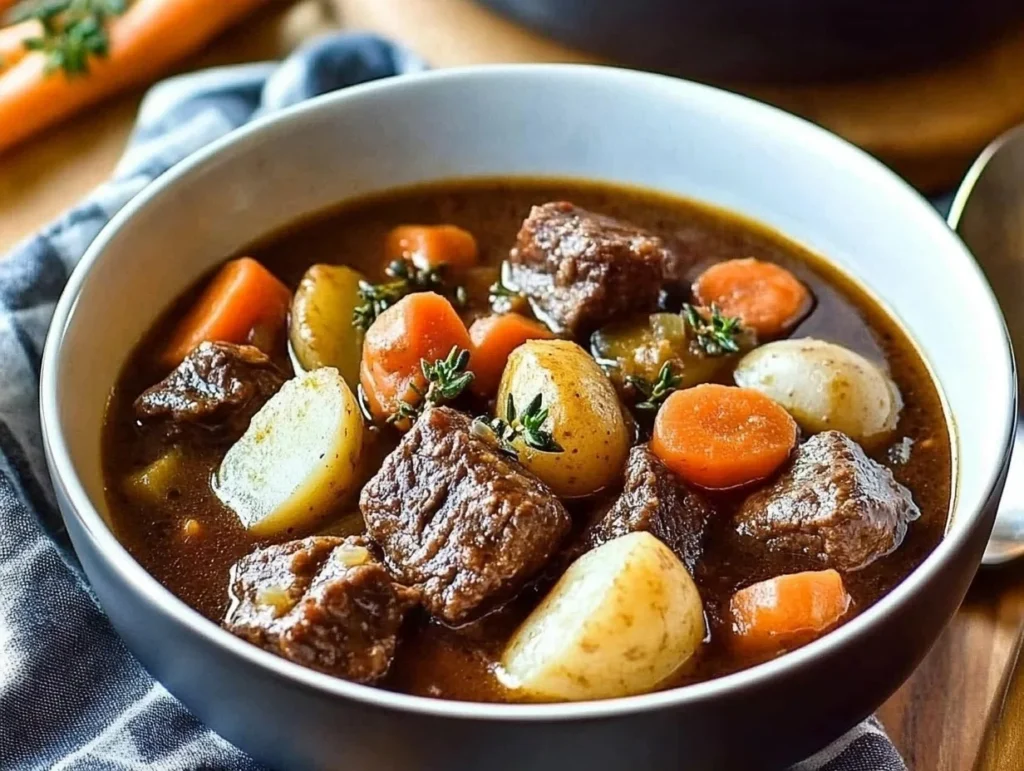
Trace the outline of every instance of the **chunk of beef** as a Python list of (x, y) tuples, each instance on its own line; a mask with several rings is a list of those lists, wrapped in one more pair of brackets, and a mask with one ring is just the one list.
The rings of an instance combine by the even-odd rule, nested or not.
[(671, 253), (660, 238), (628, 223), (584, 210), (566, 202), (556, 202), (534, 207), (519, 231), (516, 245), (510, 253), (511, 282), (528, 297), (535, 311), (559, 331), (578, 337), (590, 333), (603, 324), (628, 313), (654, 311), (657, 307), (665, 264), (673, 262)]
[(667, 545), (680, 559), (692, 574), (702, 554), (705, 529), (713, 514), (713, 509), (704, 497), (688, 488), (686, 484), (672, 472), (644, 445), (631, 449), (626, 469), (624, 490), (611, 508), (598, 520), (589, 526), (584, 534), (584, 547), (589, 550), (615, 538), (637, 531), (647, 531)]
[(164, 421), (173, 432), (188, 427), (200, 427), (228, 439), (237, 438), (244, 433), (252, 417), (286, 381), (286, 375), (263, 352), (253, 346), (216, 342), (204, 342), (195, 348), (164, 380), (148, 389), (137, 398), (134, 405), (136, 415), (144, 421)]
[(419, 600), (418, 592), (395, 583), (381, 564), (372, 555), (364, 538), (355, 536), (344, 538), (317, 536), (259, 549), (238, 561), (232, 569), (231, 604), (222, 625), (236, 635), (285, 658), (326, 673), (362, 683), (374, 682), (386, 673), (393, 658), (403, 617)]
[(921, 515), (908, 489), (894, 480), (892, 472), (868, 457), (857, 443), (840, 432), (830, 431), (813, 436), (798, 448), (789, 467), (773, 484), (747, 497), (736, 516), (735, 525), (739, 534), (755, 538), (771, 548), (805, 555), (823, 566), (848, 571), (860, 569), (897, 548), (905, 536), (908, 523)]
[(513, 595), (546, 564), (570, 529), (570, 515), (552, 492), (516, 461), (500, 453), (489, 441), (473, 434), (469, 417), (447, 407), (426, 410), (362, 491), (360, 505), (370, 536), (380, 545), (390, 568), (403, 582), (423, 589), (425, 606), (437, 617), (451, 624), (464, 622)]

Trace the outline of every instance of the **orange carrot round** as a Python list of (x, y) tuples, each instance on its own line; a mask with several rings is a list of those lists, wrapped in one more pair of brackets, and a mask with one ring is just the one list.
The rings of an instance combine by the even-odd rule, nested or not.
[(161, 360), (168, 367), (176, 367), (200, 342), (213, 341), (237, 343), (246, 342), (253, 331), (264, 337), (268, 329), (275, 330), (283, 326), (292, 295), (287, 287), (256, 260), (244, 257), (227, 262), (210, 282), (187, 314), (178, 324)]
[(737, 591), (729, 603), (734, 645), (749, 651), (763, 653), (795, 646), (809, 641), (837, 623), (850, 607), (851, 599), (838, 572), (830, 569), (777, 576)]
[(758, 391), (714, 384), (706, 384), (672, 393), (663, 404), (656, 417), (650, 446), (653, 452), (671, 469), (685, 480), (705, 488), (722, 489), (742, 485), (767, 477), (786, 460), (797, 441), (797, 426), (792, 417), (778, 404)]
[(421, 360), (432, 362), (447, 356), (453, 347), (471, 350), (470, 337), (462, 321), (449, 301), (436, 293), (423, 292), (408, 295), (379, 315), (365, 335), (360, 370), (360, 380), (372, 414), (377, 420), (384, 420), (395, 413), (402, 400), (414, 404), (419, 398), (413, 386), (424, 390), (427, 384), (421, 366)]
[(698, 303), (708, 306), (715, 304), (725, 316), (739, 317), (744, 325), (755, 330), (759, 337), (766, 339), (778, 336), (794, 326), (810, 310), (811, 296), (807, 288), (792, 273), (773, 263), (748, 258), (731, 260), (716, 264), (705, 270), (697, 279), (692, 288)]
[(507, 361), (513, 350), (530, 339), (551, 339), (555, 336), (548, 328), (539, 322), (516, 313), (507, 313), (479, 318), (468, 328), (473, 347), (469, 368), (475, 376), (470, 388), (475, 394), (486, 397), (496, 392)]
[(474, 236), (466, 230), (450, 224), (432, 226), (420, 225), (404, 225), (394, 228), (388, 235), (385, 242), (385, 252), (388, 260), (403, 259), (411, 260), (419, 269), (436, 268), (443, 264), (456, 269), (462, 269), (476, 266), (478, 259), (478, 248)]

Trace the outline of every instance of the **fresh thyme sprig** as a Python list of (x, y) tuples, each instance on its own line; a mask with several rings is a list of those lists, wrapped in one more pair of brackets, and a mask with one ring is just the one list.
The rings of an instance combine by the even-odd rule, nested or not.
[(358, 289), (359, 298), (364, 301), (355, 308), (353, 316), (353, 325), (365, 331), (381, 313), (407, 295), (419, 291), (434, 291), (447, 297), (457, 307), (463, 307), (467, 301), (466, 291), (463, 286), (448, 287), (445, 282), (445, 274), (444, 265), (434, 268), (419, 268), (411, 260), (394, 260), (385, 268), (385, 273), (391, 280), (377, 284), (366, 281), (360, 281)]
[(127, 0), (26, 0), (12, 10), (11, 19), (16, 22), (35, 20), (40, 23), (42, 30), (40, 35), (23, 40), (24, 47), (31, 51), (39, 51), (46, 55), (46, 72), (62, 70), (69, 76), (89, 74), (90, 58), (107, 56), (109, 46), (108, 25), (111, 17), (123, 14), (128, 6)]
[(700, 310), (690, 304), (684, 304), (682, 311), (686, 322), (694, 333), (694, 341), (698, 349), (706, 356), (714, 357), (739, 352), (740, 348), (736, 337), (743, 331), (741, 319), (737, 317), (730, 317), (723, 315), (717, 305), (712, 304), (709, 312)]
[(657, 411), (668, 396), (682, 385), (684, 377), (680, 374), (675, 374), (671, 362), (664, 362), (653, 384), (644, 378), (635, 376), (626, 377), (626, 382), (642, 394), (644, 399), (633, 406), (637, 409), (644, 411)]
[(386, 421), (392, 424), (407, 420), (413, 422), (426, 408), (453, 401), (472, 382), (474, 375), (466, 370), (469, 362), (470, 354), (468, 350), (454, 346), (445, 359), (438, 359), (432, 363), (421, 358), (421, 369), (427, 382), (425, 391), (415, 384), (411, 386), (419, 398), (413, 403), (404, 400), (400, 401), (395, 412)]
[(513, 395), (510, 393), (507, 398), (505, 419), (495, 417), (489, 420), (479, 416), (476, 421), (486, 426), (494, 435), (502, 452), (514, 457), (519, 457), (513, 442), (521, 437), (524, 444), (533, 449), (543, 452), (559, 453), (564, 449), (555, 441), (551, 432), (542, 428), (549, 415), (549, 410), (543, 406), (542, 395), (538, 393), (521, 413), (517, 413)]

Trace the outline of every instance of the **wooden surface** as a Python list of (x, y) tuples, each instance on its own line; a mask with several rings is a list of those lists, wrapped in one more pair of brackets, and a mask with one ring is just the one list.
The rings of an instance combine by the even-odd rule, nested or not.
[[(917, 672), (880, 710), (880, 717), (913, 769), (920, 771), (966, 771), (974, 767), (988, 717), (998, 712), (1008, 662), (1014, 657), (1024, 610), (1024, 565), (979, 575), (965, 604)], [(274, 8), (220, 39), (205, 55), (183, 65), (182, 69), (277, 56), (314, 32), (341, 25), (381, 31), (405, 42), (438, 66), (481, 61), (585, 61), (590, 58), (525, 33), (463, 0), (335, 0), (336, 16), (325, 15), (322, 4), (307, 0), (290, 9)], [(141, 94), (135, 93), (114, 100), (0, 158), (0, 253), (68, 207), (110, 173), (123, 147)], [(841, 120), (826, 97), (810, 89), (803, 92), (803, 111), (855, 134), (879, 152), (885, 151), (888, 130), (899, 128), (890, 152), (901, 151), (907, 162), (935, 157), (928, 148), (936, 143), (970, 156), (980, 133), (991, 131), (1018, 108), (995, 111), (987, 101), (973, 105), (981, 114), (966, 114), (940, 125), (921, 120), (913, 109), (895, 109), (902, 98), (908, 106), (935, 99), (940, 92), (908, 94), (916, 81), (903, 79), (890, 85), (891, 121), (886, 131), (863, 119), (868, 107)], [(1006, 89), (1009, 104), (1024, 96), (1024, 36), (1018, 54), (1013, 41), (986, 58), (954, 69), (952, 81), (968, 92), (969, 73), (996, 72), (997, 87)], [(996, 734), (998, 749), (984, 771), (1003, 771), (1024, 768), (1024, 757), (1016, 754), (1024, 744), (1024, 734)], [(1024, 727), (1024, 680), (1009, 701), (1011, 707), (1019, 703)], [(849, 87), (856, 102), (859, 87)], [(1010, 84), (1016, 84), (1017, 93), (1008, 94)]]

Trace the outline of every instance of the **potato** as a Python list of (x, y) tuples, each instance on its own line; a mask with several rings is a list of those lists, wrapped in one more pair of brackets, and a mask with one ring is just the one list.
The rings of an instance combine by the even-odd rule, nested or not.
[(649, 532), (639, 531), (612, 540), (579, 558), (514, 634), (502, 656), (499, 677), (507, 687), (527, 698), (570, 700), (609, 698), (649, 692), (692, 657), (706, 635), (701, 599), (692, 578), (673, 552)]
[(313, 524), (329, 509), (358, 486), (364, 427), (355, 396), (335, 368), (325, 367), (301, 375), (287, 382), (253, 418), (247, 431), (227, 452), (215, 476), (214, 489), (221, 501), (236, 513), (245, 527), (259, 537), (275, 536)]
[(507, 419), (508, 398), (511, 393), (518, 412), (522, 412), (539, 393), (542, 398), (542, 404), (549, 412), (543, 428), (551, 432), (555, 441), (563, 448), (562, 452), (542, 452), (529, 447), (519, 438), (514, 442), (520, 461), (558, 495), (568, 497), (588, 495), (604, 487), (619, 477), (629, 451), (630, 437), (615, 390), (596, 362), (577, 344), (562, 340), (535, 340), (526, 342), (512, 352), (502, 375), (496, 403), (498, 418)]
[(184, 459), (182, 451), (175, 446), (145, 467), (124, 478), (123, 487), (124, 492), (137, 503), (148, 504), (155, 504), (167, 498), (176, 483), (181, 476)]
[[(591, 348), (595, 358), (607, 366), (611, 377), (617, 387), (622, 388), (627, 377), (638, 377), (654, 383), (664, 363), (672, 363), (674, 373), (682, 376), (681, 388), (687, 388), (714, 380), (736, 362), (740, 354), (730, 354), (719, 356), (707, 356), (691, 340), (692, 332), (680, 313), (655, 313), (608, 325), (594, 333), (591, 340)], [(741, 351), (750, 350), (755, 342), (753, 334), (745, 329), (737, 338)]]
[(335, 367), (352, 390), (356, 389), (359, 381), (359, 365), (362, 347), (363, 332), (352, 324), (354, 309), (360, 302), (358, 287), (363, 275), (345, 266), (318, 264), (312, 266), (302, 278), (293, 298), (289, 323), (289, 339), (294, 362), (298, 364), (297, 370), (308, 371), (322, 367)]
[(838, 429), (860, 443), (875, 441), (885, 437), (896, 428), (902, 401), (898, 389), (881, 368), (858, 354), (839, 345), (814, 339), (797, 339), (773, 342), (755, 350), (741, 360), (734, 373), (735, 382), (740, 386), (759, 390), (786, 408), (802, 428), (809, 433)]

